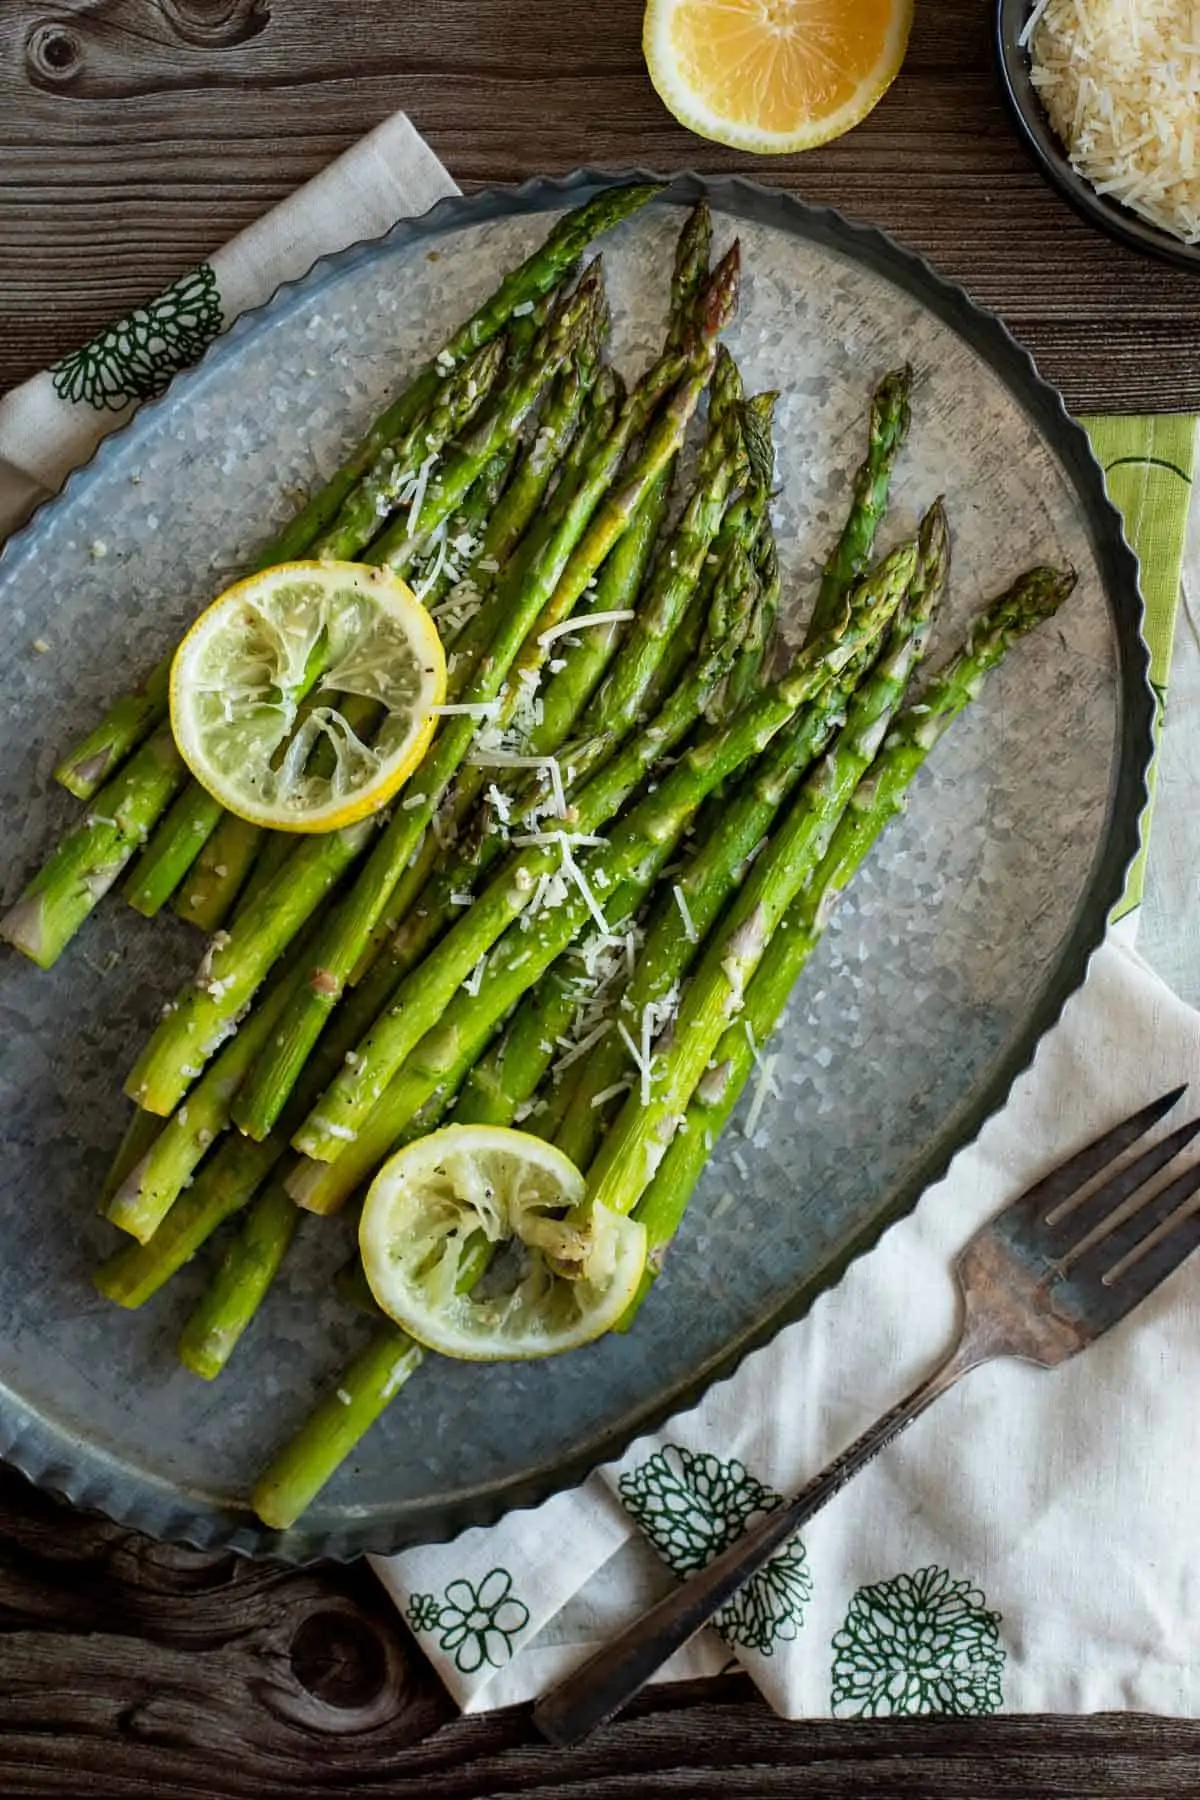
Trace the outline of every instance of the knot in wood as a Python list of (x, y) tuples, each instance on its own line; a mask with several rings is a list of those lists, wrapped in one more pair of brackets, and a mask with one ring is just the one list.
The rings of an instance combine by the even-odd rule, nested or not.
[(270, 21), (270, 9), (262, 0), (157, 0), (164, 20), (180, 42), (199, 48), (230, 48), (246, 42), (263, 30)]
[(70, 81), (77, 75), (83, 64), (83, 46), (78, 36), (69, 26), (57, 21), (43, 21), (33, 27), (26, 40), (25, 53), (28, 69), (41, 86), (49, 84), (60, 86)]
[(344, 1610), (325, 1609), (305, 1617), (294, 1634), (290, 1648), (291, 1669), (300, 1685), (324, 1705), (342, 1710), (361, 1711), (378, 1698), (388, 1678), (388, 1657), (386, 1648), (369, 1620)]

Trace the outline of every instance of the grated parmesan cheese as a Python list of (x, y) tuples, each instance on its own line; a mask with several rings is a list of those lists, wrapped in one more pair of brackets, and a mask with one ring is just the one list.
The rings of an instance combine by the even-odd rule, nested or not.
[(1021, 35), (1030, 48), (1031, 80), (1074, 167), (1100, 194), (1110, 196), (1155, 225), (1190, 244), (1200, 243), (1200, 166), (1197, 162), (1197, 132), (1200, 127), (1200, 32), (1194, 0), (1040, 0)]
[(680, 885), (676, 883), (673, 887), (673, 893), (681, 918), (686, 938), (690, 943), (695, 944), (698, 940), (698, 933), (684, 894)]
[(644, 1049), (635, 1043), (629, 1031), (622, 1021), (617, 1020), (617, 1029), (637, 1070), (639, 1077), (639, 1094), (640, 1104), (644, 1107), (649, 1105), (652, 1097), (652, 1079), (653, 1071), (652, 1058)]
[(620, 1095), (629, 1091), (631, 1084), (627, 1079), (613, 1084), (593, 1096), (590, 1102), (591, 1108), (598, 1108), (604, 1106)]
[(488, 953), (485, 952), (467, 976), (462, 980), (462, 990), (473, 998), (478, 996), (488, 963)]
[(768, 1098), (778, 1098), (779, 1090), (774, 1078), (774, 1069), (776, 1062), (776, 1055), (772, 1054), (759, 1063), (759, 1076), (749, 1111), (743, 1129), (743, 1136), (749, 1139), (753, 1138), (764, 1106)]
[(434, 716), (465, 716), (483, 719), (495, 719), (498, 715), (501, 703), (498, 699), (484, 702), (468, 702), (446, 703), (431, 706), (428, 710)]
[(620, 623), (631, 620), (636, 616), (632, 608), (596, 611), (574, 619), (569, 619), (547, 629), (538, 636), (538, 643), (545, 647), (560, 637), (567, 636), (582, 627)]

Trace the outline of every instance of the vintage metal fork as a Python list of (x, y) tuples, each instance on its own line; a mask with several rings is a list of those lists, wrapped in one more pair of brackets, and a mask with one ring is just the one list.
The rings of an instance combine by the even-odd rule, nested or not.
[(1142, 1109), (1069, 1159), (983, 1225), (961, 1250), (954, 1266), (960, 1294), (959, 1338), (941, 1365), (791, 1500), (781, 1505), (545, 1696), (534, 1710), (534, 1720), (547, 1738), (563, 1747), (578, 1742), (630, 1700), (663, 1662), (704, 1624), (780, 1546), (913, 1419), (971, 1369), (997, 1357), (1013, 1356), (1050, 1369), (1076, 1354), (1128, 1314), (1200, 1245), (1200, 1162), (1154, 1191), (1151, 1181), (1200, 1131), (1200, 1118), (1176, 1129), (1094, 1187), (1095, 1180), (1173, 1107), (1185, 1091), (1183, 1085)]

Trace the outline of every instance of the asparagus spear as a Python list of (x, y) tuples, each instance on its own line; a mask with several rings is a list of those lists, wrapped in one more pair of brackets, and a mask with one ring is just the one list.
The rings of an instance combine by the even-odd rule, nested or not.
[(111, 1222), (144, 1244), (150, 1240), (214, 1142), (229, 1124), (232, 1101), (255, 1057), (259, 1055), (291, 995), (305, 977), (305, 964), (294, 955), (274, 982), (258, 1008), (219, 1052), (189, 1095), (165, 1123), (148, 1113), (158, 1127), (157, 1136), (127, 1173), (108, 1203), (106, 1215)]
[[(671, 484), (670, 473), (664, 473), (643, 501), (625, 534), (602, 566), (592, 602), (579, 608), (581, 630), (577, 640), (560, 651), (561, 667), (550, 661), (551, 674), (539, 695), (541, 710), (536, 743), (531, 739), (530, 754), (551, 754), (564, 743), (616, 652), (624, 631), (620, 615), (630, 612), (642, 586), (669, 502)], [(591, 624), (593, 614), (604, 623)]]
[[(18, 947), (48, 968), (116, 877), (184, 780), (183, 766), (167, 727), (163, 727), (99, 796), (90, 818), (117, 819), (118, 826), (101, 826), (98, 832), (86, 824), (70, 835), (32, 883), (0, 929)], [(214, 828), (221, 809), (189, 776), (186, 792), (163, 837), (156, 842), (153, 859), (129, 897), (140, 910), (153, 913), (165, 902), (202, 843), (204, 830)], [(439, 430), (448, 429), (475, 401), (461, 375), (447, 383), (446, 409), (435, 409)], [(319, 662), (312, 658), (305, 679), (311, 685), (320, 674)], [(136, 818), (136, 836), (120, 827), (126, 815)], [(498, 362), (499, 345), (479, 353)], [(32, 902), (36, 922), (29, 922), (27, 902)]]
[[(686, 1127), (678, 1131), (636, 1213), (647, 1226), (652, 1258), (642, 1292), (623, 1324), (627, 1324), (653, 1278), (716, 1135), (728, 1118), (755, 1060), (750, 1040), (762, 1044), (777, 1021), (798, 973), (830, 915), (833, 899), (842, 891), (891, 816), (902, 807), (904, 795), (922, 761), (1012, 639), (1055, 610), (1074, 579), (1036, 570), (990, 611), (972, 636), (969, 646), (934, 683), (920, 705), (901, 714), (865, 780), (859, 784), (818, 871), (792, 903), (748, 987), (743, 1017), (727, 1027), (719, 1042), (714, 1069), (688, 1108)], [(340, 1415), (328, 1403), (309, 1420), (256, 1486), (253, 1505), (268, 1524), (292, 1524), (419, 1364), (419, 1354), (398, 1327), (383, 1324), (338, 1387), (353, 1398)], [(473, 1116), (461, 1102), (455, 1116)], [(509, 1084), (500, 1081), (500, 1108)]]
[(293, 1524), (354, 1448), (423, 1359), (425, 1352), (397, 1328), (389, 1325), (379, 1329), (330, 1390), (296, 1436), (276, 1456), (257, 1481), (250, 1500), (254, 1510), (268, 1527), (281, 1531)]
[[(615, 423), (621, 399), (619, 380), (609, 368), (601, 369), (589, 397), (588, 415), (561, 462), (549, 515), (532, 522), (526, 534), (514, 548), (504, 571), (505, 579), (516, 581), (516, 569), (527, 564), (539, 546), (549, 540), (551, 526), (569, 497), (576, 492), (581, 471), (606, 440)], [(348, 979), (350, 987), (361, 982), (412, 910), (444, 858), (440, 827), (429, 832), (393, 891)], [(456, 640), (451, 665), (460, 653), (469, 662), (480, 646), (474, 629), (482, 617), (477, 611)], [(403, 970), (400, 960), (389, 973), (381, 969), (374, 977), (375, 1005), (370, 1017), (382, 1007)], [(452, 830), (465, 814), (469, 796), (462, 793), (456, 779), (451, 812)], [(603, 565), (605, 569), (622, 550), (637, 521)], [(490, 588), (493, 582), (489, 574), (483, 586)]]
[(378, 534), (382, 525), (402, 502), (404, 493), (480, 412), (506, 367), (505, 340), (498, 337), (476, 352), (448, 377), (425, 412), (399, 440), (386, 446), (348, 496), (328, 526), (313, 539), (308, 555), (345, 560), (357, 556)]
[(261, 828), (226, 812), (204, 845), (173, 900), (173, 911), (209, 936), (222, 926), (235, 905), (250, 875), (267, 835)]
[[(601, 1204), (615, 1211), (630, 1212), (648, 1184), (728, 1022), (740, 1012), (745, 989), (775, 928), (823, 855), (852, 792), (878, 750), (928, 631), (927, 608), (912, 608), (897, 614), (884, 655), (854, 697), (843, 731), (806, 782), (745, 883), (720, 930), (709, 943), (667, 1033), (665, 1046), (644, 1067), (640, 1093), (630, 1096), (592, 1165), (586, 1207)], [(916, 568), (916, 546), (909, 547), (906, 579)]]
[(125, 896), (133, 908), (147, 918), (154, 916), (170, 898), (215, 831), (223, 815), (221, 804), (197, 782), (190, 780), (165, 814), (125, 885)]
[(923, 763), (1014, 640), (1054, 614), (1074, 586), (1074, 573), (1041, 568), (1028, 571), (984, 613), (961, 648), (920, 699), (899, 714), (886, 742), (855, 791), (819, 867), (797, 894), (770, 940), (746, 992), (742, 1013), (717, 1042), (712, 1068), (700, 1082), (664, 1158), (634, 1212), (648, 1229), (647, 1273), (621, 1329), (626, 1328), (662, 1267), (663, 1259), (716, 1139), (730, 1118), (754, 1066), (756, 1053), (778, 1024), (796, 982), (831, 919), (838, 900), (892, 818), (902, 811), (912, 784)]
[(840, 537), (825, 566), (807, 632), (809, 640), (824, 630), (830, 615), (851, 583), (859, 576), (870, 560), (876, 531), (886, 511), (893, 467), (909, 431), (910, 420), (909, 398), (913, 377), (912, 368), (907, 365), (885, 376), (875, 391), (870, 412), (867, 454), (854, 477), (851, 509)]
[[(765, 752), (750, 781), (723, 810), (718, 829), (700, 839), (700, 847), (675, 884), (661, 894), (621, 1001), (620, 1016), (635, 1031), (639, 1021), (669, 1018), (674, 996), (730, 896), (739, 889), (751, 860), (784, 803), (834, 733), (864, 668), (859, 666), (848, 683), (832, 684), (817, 704), (782, 731)], [(630, 1076), (633, 1067), (622, 1033), (611, 1029), (591, 1051), (553, 1141), (582, 1169), (587, 1169), (617, 1108), (602, 1101)], [(939, 500), (923, 521), (919, 539), (919, 561), (905, 602), (910, 617), (928, 620), (944, 591), (949, 559), (949, 538), (944, 510)]]
[[(489, 810), (481, 807), (463, 844), (417, 896), (371, 982), (379, 1006), (383, 1006), (390, 988), (455, 916), (461, 894), (469, 892), (502, 851), (504, 841), (499, 831), (488, 830)], [(739, 477), (742, 457), (736, 417), (731, 417), (732, 430), (709, 439), (709, 454), (690, 505), (660, 561), (665, 575), (651, 583), (646, 604), (655, 622), (648, 648), (635, 625), (628, 651), (637, 648), (643, 665), (666, 640), (656, 629), (665, 607), (677, 607), (685, 585), (694, 581), (712, 523), (730, 483)], [(633, 711), (626, 705), (627, 689), (607, 684), (592, 711), (593, 733), (586, 756), (573, 749), (570, 754), (572, 784), (621, 743), (634, 723)], [(530, 730), (524, 753), (533, 758), (546, 757), (556, 748), (557, 720), (548, 725), (544, 715)], [(512, 800), (510, 823), (526, 822), (547, 804), (539, 782)], [(628, 534), (605, 565), (606, 572), (632, 534)], [(478, 769), (479, 781), (467, 791), (474, 794), (486, 771)], [(603, 699), (611, 692), (612, 714)], [(619, 575), (629, 573), (623, 564)]]
[(257, 1144), (230, 1134), (201, 1169), (192, 1185), (181, 1195), (148, 1242), (123, 1245), (104, 1262), (93, 1278), (98, 1291), (122, 1306), (133, 1309), (142, 1305), (189, 1259), (226, 1218), (246, 1206), (281, 1153), (276, 1143)]
[(683, 343), (695, 309), (700, 301), (707, 283), (712, 246), (712, 218), (707, 203), (701, 199), (689, 212), (677, 241), (672, 272), (669, 333), (669, 342), (678, 349)]
[[(414, 591), (437, 621), (444, 644), (451, 647), (460, 628), (461, 590), (470, 586), (470, 562), (478, 553), (477, 546), (499, 506), (517, 461), (521, 440), (515, 439), (489, 460), (459, 510), (447, 524), (446, 537), (449, 554), (431, 558), (432, 566), (414, 574)], [(467, 560), (466, 575), (459, 565)], [(554, 386), (557, 390), (564, 377), (560, 376)]]
[[(497, 342), (478, 350), (462, 370), (454, 370), (443, 380), (428, 413), (399, 444), (383, 452), (389, 480), (395, 488), (416, 473), (427, 456), (432, 455), (479, 410), (503, 362), (503, 346)], [(155, 668), (140, 695), (121, 698), (93, 733), (71, 752), (55, 771), (56, 778), (83, 798), (95, 792), (99, 769), (115, 767), (124, 751), (123, 740), (135, 730), (138, 738), (167, 712), (172, 652)], [(366, 547), (379, 525), (380, 483), (377, 479), (361, 491), (355, 488), (338, 518), (324, 534), (299, 546), (315, 555), (353, 557)], [(280, 553), (278, 539), (251, 566), (250, 573), (289, 559)], [(174, 839), (159, 856), (179, 857), (180, 847)]]
[[(798, 707), (813, 699), (868, 635), (874, 635), (898, 603), (912, 564), (899, 553), (857, 593), (857, 612), (836, 632), (801, 654), (790, 672), (736, 719), (692, 748), (617, 826), (603, 847), (582, 859), (579, 892), (568, 893), (559, 906), (539, 912), (528, 930), (510, 929), (481, 968), (475, 993), (458, 992), (445, 1006), (445, 974), (473, 950), (489, 947), (495, 906), (511, 889), (503, 878), (476, 904), (435, 953), (404, 985), (392, 1010), (379, 1022), (292, 1141), (305, 1153), (351, 1168), (361, 1153), (351, 1133), (383, 1128), (395, 1095), (385, 1084), (409, 1057), (416, 1075), (417, 1105), (444, 1080), (447, 1050), (455, 1060), (459, 1040), (474, 1036), (483, 1021), (491, 1030), (568, 945), (591, 916), (593, 900), (629, 878), (649, 879), (662, 867), (706, 793), (734, 769), (760, 752)], [(440, 1024), (413, 1048), (413, 1024), (440, 1016)], [(288, 1180), (289, 1190), (299, 1197), (299, 1181)]]
[(293, 1200), (277, 1182), (271, 1182), (253, 1203), (235, 1241), (229, 1246), (217, 1272), (184, 1325), (179, 1344), (180, 1360), (194, 1373), (209, 1381), (216, 1378), (224, 1367), (280, 1267), (292, 1241), (300, 1216)]
[[(716, 641), (657, 718), (572, 799), (567, 828), (550, 834), (535, 834), (535, 842), (501, 868), (488, 887), (395, 993), (390, 1008), (359, 1046), (353, 1060), (341, 1072), (295, 1140), (298, 1148), (332, 1161), (405, 1056), (508, 927), (539, 893), (539, 886), (575, 869), (571, 840), (588, 839), (617, 812), (656, 762), (691, 731), (707, 700), (729, 667), (738, 640)], [(642, 843), (647, 822), (657, 832), (664, 808), (643, 803), (618, 830), (618, 850)], [(565, 894), (555, 912), (556, 926), (588, 917), (583, 893)], [(730, 572), (733, 582), (749, 575), (743, 562)], [(601, 888), (611, 885), (612, 873), (602, 872)]]
[(98, 1210), (103, 1213), (113, 1197), (148, 1150), (161, 1129), (161, 1122), (153, 1116), (135, 1108), (104, 1178), (98, 1202)]
[[(372, 979), (377, 1009), (385, 1003), (388, 993), (452, 915), (456, 896), (471, 886), (493, 858), (497, 846), (485, 840), (482, 851), (475, 833), (470, 844), (447, 866), (436, 843), (427, 843), (418, 859), (402, 879), (370, 937), (368, 949), (349, 977), (351, 985), (359, 983), (381, 947), (403, 926), (403, 935)], [(550, 755), (563, 742), (611, 658), (621, 627), (615, 622), (598, 627), (590, 625), (565, 652), (561, 670), (539, 694), (540, 716), (531, 728), (526, 749), (531, 756)], [(627, 530), (603, 564), (592, 604), (579, 607), (581, 621), (595, 614), (624, 614), (639, 590), (669, 499), (671, 470), (667, 468), (647, 494)], [(712, 221), (703, 202), (690, 213), (678, 241), (673, 277), (668, 351), (683, 346), (698, 317), (703, 322)], [(455, 786), (452, 824), (457, 830), (481, 792), (484, 780), (478, 771), (461, 771)], [(574, 471), (567, 467), (555, 496), (557, 506), (575, 490)], [(426, 886), (439, 862), (443, 864), (431, 887)]]
[[(650, 680), (691, 596), (734, 489), (745, 475), (740, 420), (735, 411), (720, 420), (701, 452), (695, 485), (682, 515), (657, 557), (648, 587), (622, 645), (622, 653), (603, 680), (579, 726), (579, 741), (572, 744), (568, 758), (577, 780), (599, 765), (632, 727), (641, 710)], [(734, 371), (731, 357), (724, 359), (725, 379)]]
[(54, 778), (80, 800), (90, 800), (114, 774), (125, 757), (142, 742), (167, 714), (172, 653), (160, 661), (137, 687), (113, 703), (97, 726), (73, 746), (55, 768)]
[[(256, 566), (263, 568), (300, 557), (333, 519), (353, 489), (384, 448), (408, 430), (461, 363), (501, 333), (518, 309), (533, 304), (557, 285), (590, 241), (644, 205), (660, 190), (655, 184), (635, 184), (606, 190), (559, 220), (542, 245), (505, 277), (491, 296), (446, 342), (403, 393), (386, 408), (347, 461), (261, 554)], [(166, 713), (170, 657), (158, 665), (139, 692), (116, 701), (99, 725), (65, 755), (55, 772), (56, 778), (80, 798), (90, 799), (123, 759)]]
[(729, 505), (707, 558), (703, 576), (676, 630), (666, 639), (661, 656), (648, 681), (640, 703), (647, 712), (656, 708), (692, 655), (702, 632), (718, 574), (734, 543), (749, 551), (764, 519), (770, 495), (769, 469), (764, 472), (762, 444), (770, 439), (770, 423), (777, 397), (774, 392), (752, 396), (741, 408), (741, 424), (752, 476), (744, 491)]
[[(290, 1006), (267, 1056), (261, 1062), (238, 1104), (238, 1126), (252, 1132), (270, 1129), (311, 1047), (319, 1035), (386, 904), (470, 744), (474, 722), (469, 718), (449, 720), (412, 782), (425, 798), (422, 806), (394, 814), (363, 875), (318, 944), (311, 987)], [(599, 511), (545, 599), (545, 585), (527, 573), (521, 584), (519, 605), (514, 605), (467, 689), (471, 702), (493, 701), (532, 626), (536, 637), (573, 605), (664, 466), (673, 457), (707, 378), (710, 352), (706, 341), (696, 353), (697, 371), (684, 381), (651, 433), (627, 480)]]
[(157, 818), (183, 784), (187, 773), (168, 726), (160, 727), (95, 798), (82, 824), (68, 835), (0, 922), (0, 935), (44, 969), (49, 968), (137, 850)]
[[(622, 636), (621, 625), (617, 621), (601, 626), (589, 626), (564, 658), (564, 667), (543, 683), (537, 745), (531, 747), (534, 754), (552, 752), (564, 743), (609, 665)], [(592, 605), (580, 609), (581, 620), (593, 615), (628, 611), (640, 590), (668, 508), (673, 471), (665, 471), (639, 510), (630, 528), (603, 566)], [(713, 230), (708, 206), (701, 201), (688, 215), (677, 244), (673, 274), (668, 345), (680, 349), (706, 284)]]
[(761, 676), (774, 626), (781, 586), (781, 576), (774, 536), (769, 520), (763, 516), (755, 551), (755, 563), (762, 598), (754, 636), (745, 646), (727, 681), (721, 704), (728, 710), (735, 710), (743, 704)]
[[(310, 839), (298, 846), (232, 928), (229, 942), (213, 957), (211, 978), (204, 988), (186, 989), (175, 1012), (163, 1021), (129, 1079), (129, 1095), (152, 1112), (170, 1112), (205, 1061), (301, 925), (362, 848), (374, 827), (368, 823)], [(469, 741), (472, 718), (454, 717), (448, 720), (409, 785), (411, 794), (424, 790), (422, 807), (395, 811), (369, 864), (368, 892), (373, 904), (386, 897), (408, 860)], [(522, 593), (526, 613), (515, 607), (508, 623), (509, 639), (499, 642), (467, 689), (468, 703), (492, 701), (513, 655), (526, 614), (535, 613), (542, 597), (533, 583), (531, 593)], [(568, 307), (555, 319), (547, 354), (557, 367), (571, 350), (591, 298), (585, 294), (578, 310)]]

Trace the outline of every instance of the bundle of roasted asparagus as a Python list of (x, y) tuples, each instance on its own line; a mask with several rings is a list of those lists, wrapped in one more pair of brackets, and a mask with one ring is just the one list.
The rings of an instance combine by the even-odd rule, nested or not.
[[(701, 1171), (841, 894), (944, 733), (1015, 638), (1055, 611), (1074, 583), (1070, 570), (1030, 569), (988, 607), (944, 667), (907, 699), (948, 576), (948, 521), (935, 501), (916, 536), (873, 560), (893, 468), (909, 427), (910, 370), (885, 375), (872, 397), (867, 448), (799, 650), (786, 658), (771, 638), (781, 583), (771, 522), (773, 394), (748, 397), (719, 335), (737, 308), (738, 245), (710, 271), (711, 222), (703, 204), (687, 217), (677, 248), (664, 350), (628, 390), (602, 356), (608, 322), (600, 261), (576, 271), (587, 241), (649, 200), (651, 187), (611, 189), (561, 221), (380, 418), (346, 465), (262, 554), (258, 568), (302, 556), (353, 559), (402, 571), (437, 622), (448, 651), (450, 700), (428, 753), (388, 814), (313, 838), (266, 832), (229, 815), (185, 773), (166, 718), (169, 658), (64, 758), (57, 775), (89, 810), (2, 922), (8, 941), (48, 966), (135, 856), (125, 893), (147, 915), (166, 904), (212, 934), (196, 976), (169, 1005), (126, 1084), (137, 1109), (104, 1189), (107, 1218), (134, 1238), (98, 1270), (98, 1288), (124, 1306), (141, 1306), (236, 1213), (242, 1219), (179, 1341), (184, 1363), (209, 1379), (220, 1372), (268, 1291), (302, 1218), (355, 1201), (393, 1150), (447, 1121), (519, 1126), (560, 1146), (587, 1176), (589, 1200), (644, 1222), (649, 1251), (641, 1293), (653, 1282)], [(423, 1352), (382, 1316), (375, 1335), (259, 1482), (253, 1505), (271, 1526), (292, 1523), (421, 1361)], [(377, 720), (369, 702), (349, 694), (342, 710), (367, 740)], [(702, 439), (686, 480), (681, 452), (707, 395)], [(483, 1272), (490, 1246), (476, 1245), (461, 1266), (462, 1285)], [(353, 1268), (346, 1291), (371, 1303)]]

